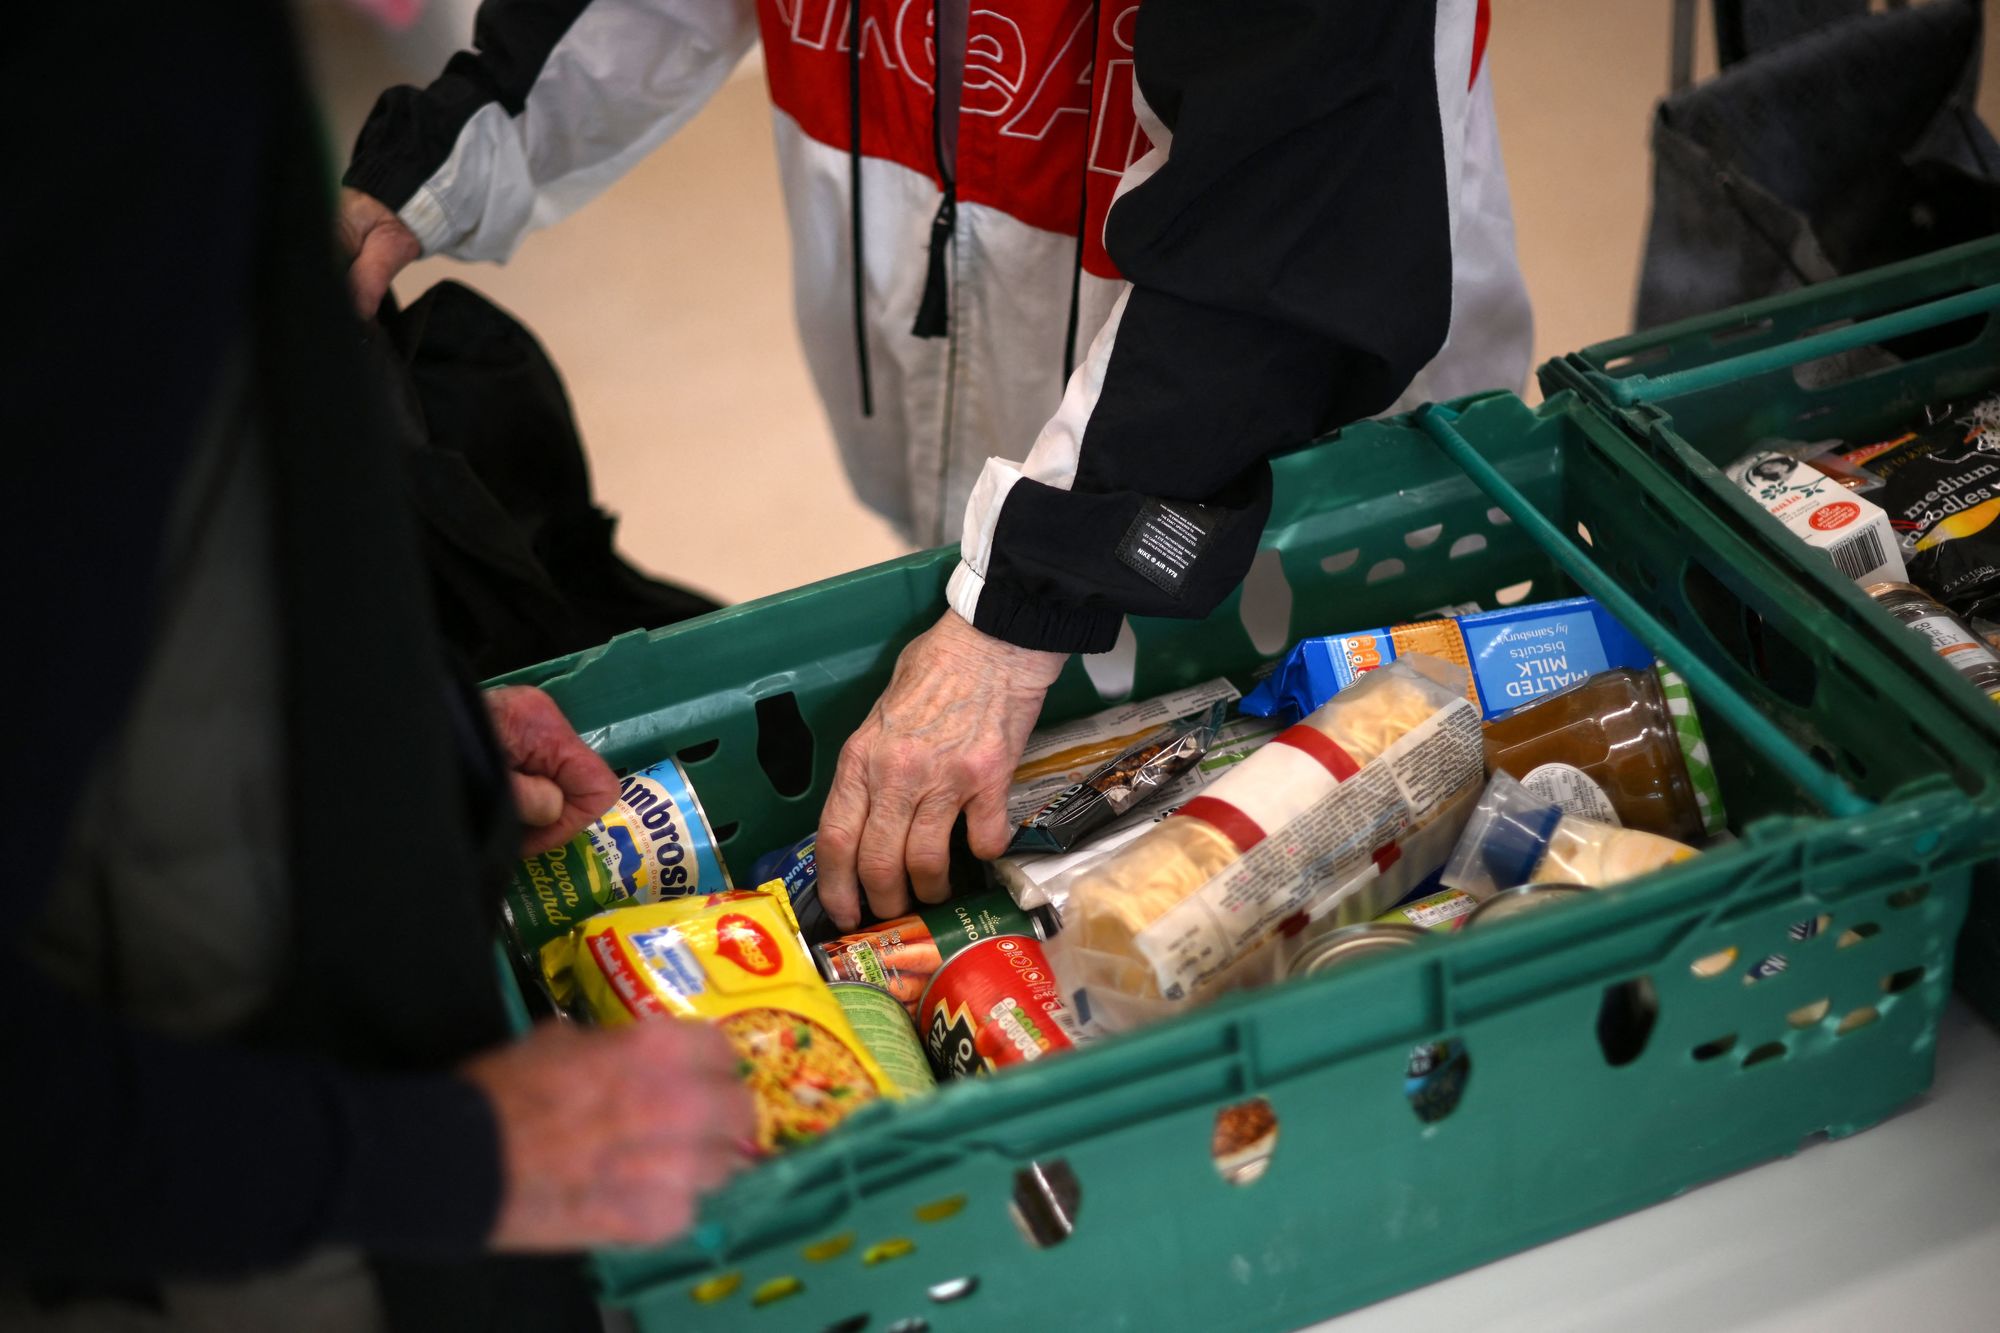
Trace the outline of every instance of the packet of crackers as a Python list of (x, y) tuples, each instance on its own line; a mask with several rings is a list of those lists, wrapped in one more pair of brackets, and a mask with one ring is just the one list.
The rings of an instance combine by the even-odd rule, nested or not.
[(1076, 1007), (1110, 1032), (1150, 1022), (1229, 990), (1272, 981), (1275, 939), (1310, 920), (1367, 921), (1394, 904), (1447, 859), (1481, 789), (1485, 766), (1479, 712), (1466, 696), (1465, 672), (1455, 665), (1414, 652), (1369, 673), (1265, 745), (1133, 842), (1072, 874), (1062, 930), (1052, 942), (1050, 960)]
[(588, 919), (575, 929), (570, 963), (576, 992), (584, 1009), (597, 1023), (612, 1027), (661, 1017), (712, 1022), (722, 1030), (740, 1057), (739, 1071), (757, 1103), (757, 1145), (768, 1153), (816, 1137), (880, 1096), (899, 1096), (896, 1087), (860, 1041), (802, 941), (781, 880), (751, 890), (682, 897), (614, 910)]

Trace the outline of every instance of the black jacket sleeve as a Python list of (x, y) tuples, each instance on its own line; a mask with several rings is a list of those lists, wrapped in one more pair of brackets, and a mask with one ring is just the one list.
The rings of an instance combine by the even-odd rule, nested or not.
[(1107, 250), (1131, 285), (1071, 382), (1062, 407), (1021, 467), (993, 460), (975, 490), (950, 603), (980, 630), (1027, 647), (1092, 653), (1110, 648), (1123, 614), (1201, 617), (1228, 594), (1246, 573), (1270, 506), (1268, 454), (1386, 408), (1443, 343), (1451, 313), (1451, 228), (1436, 56), (1437, 4), (1402, 0), (1244, 0), (1224, 7), (1201, 0), (1152, 0), (1140, 10), (1134, 52), (1140, 116), (1155, 150), (1133, 166), (1106, 222)]
[[(0, 935), (0, 1271), (31, 1275), (224, 1273), (287, 1260), (315, 1242), (424, 1253), (472, 1253), (482, 1245), (499, 1202), (498, 1141), (491, 1111), (478, 1091), (444, 1073), (363, 1074), (308, 1055), (168, 1039), (140, 1032), (41, 981), (20, 946), (52, 887), (54, 854), (93, 765), (116, 741), (146, 655), (166, 512), (228, 350), (247, 337), (271, 162), (302, 147), (280, 125), (308, 134), (296, 76), (281, 6), (193, 3), (181, 5), (51, 6), (22, 15), (0, 64), (7, 162), (19, 186), (0, 223), (22, 343), (0, 362), (0, 423), (10, 501), (0, 540), (9, 579), (9, 754), (0, 783), (0, 833), (9, 852)], [(339, 299), (331, 257), (306, 250), (279, 261), (324, 267), (330, 303)], [(90, 52), (90, 95), (77, 96), (76, 52)], [(35, 108), (66, 107), (59, 136)], [(321, 196), (312, 225), (325, 236), (332, 224)]]

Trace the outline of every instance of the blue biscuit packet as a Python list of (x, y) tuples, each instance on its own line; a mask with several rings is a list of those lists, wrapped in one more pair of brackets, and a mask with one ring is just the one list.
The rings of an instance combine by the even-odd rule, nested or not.
[(1296, 644), (1270, 676), (1242, 699), (1241, 712), (1296, 722), (1368, 672), (1412, 651), (1426, 652), (1470, 667), (1474, 697), (1487, 721), (1604, 671), (1618, 668), (1651, 669), (1654, 654), (1591, 598), (1575, 598), (1422, 622), (1417, 626), (1382, 627), (1304, 640)]

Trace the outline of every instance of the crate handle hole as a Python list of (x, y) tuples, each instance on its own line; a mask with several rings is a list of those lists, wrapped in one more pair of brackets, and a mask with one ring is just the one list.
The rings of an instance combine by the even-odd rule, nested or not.
[(1462, 1101), (1472, 1067), (1468, 1049), (1462, 1040), (1452, 1037), (1438, 1042), (1422, 1044), (1412, 1048), (1407, 1061), (1404, 1084), (1405, 1096), (1418, 1120), (1426, 1125), (1440, 1122), (1453, 1113)]
[(927, 1290), (928, 1298), (935, 1303), (944, 1304), (966, 1299), (975, 1294), (979, 1286), (979, 1278), (975, 1275), (966, 1275), (932, 1285)]
[(1851, 948), (1880, 933), (1880, 926), (1873, 922), (1861, 922), (1846, 930), (1838, 939), (1835, 946), (1839, 949)]
[(1272, 657), (1282, 652), (1290, 640), (1293, 593), (1285, 574), (1281, 555), (1277, 550), (1266, 548), (1258, 552), (1243, 582), (1238, 607), (1239, 617), (1254, 649), (1261, 656)]
[(1879, 1011), (1872, 1005), (1859, 1007), (1845, 1015), (1836, 1029), (1836, 1035), (1843, 1036), (1872, 1024), (1880, 1017)]
[(768, 1280), (757, 1287), (751, 1298), (751, 1306), (760, 1308), (795, 1296), (803, 1292), (805, 1286), (798, 1278), (791, 1276), (781, 1276)]
[(1015, 1173), (1009, 1211), (1018, 1229), (1033, 1248), (1044, 1249), (1059, 1244), (1072, 1234), (1080, 1203), (1080, 1185), (1066, 1160), (1058, 1158), (1043, 1162), (1032, 1162)]
[(1644, 1052), (1658, 1018), (1659, 1006), (1657, 991), (1649, 976), (1642, 976), (1605, 987), (1597, 1018), (1596, 1035), (1606, 1063), (1614, 1068), (1629, 1065)]
[(1711, 1040), (1693, 1047), (1691, 1054), (1696, 1061), (1708, 1061), (1719, 1057), (1729, 1052), (1735, 1045), (1737, 1037), (1732, 1033)]
[(1761, 1044), (1750, 1051), (1743, 1058), (1742, 1067), (1747, 1068), (1763, 1063), (1780, 1059), (1788, 1052), (1783, 1042), (1773, 1041)]
[(1928, 897), (1930, 889), (1928, 884), (1920, 884), (1893, 892), (1886, 900), (1889, 907), (1895, 910), (1902, 910), (1918, 905)]
[(1909, 989), (1922, 980), (1927, 970), (1922, 966), (1917, 966), (1886, 975), (1881, 982), (1881, 988), (1885, 994), (1897, 994)]
[(814, 762), (814, 738), (803, 717), (794, 692), (787, 691), (755, 700), (754, 706), (757, 734), (756, 755), (760, 766), (776, 792), (783, 797), (801, 797), (811, 788)]
[(1358, 561), (1360, 553), (1359, 548), (1352, 548), (1347, 550), (1335, 553), (1323, 558), (1320, 563), (1323, 571), (1329, 574), (1341, 573), (1353, 567)]
[(1497, 606), (1512, 606), (1526, 601), (1533, 591), (1534, 581), (1530, 579), (1498, 589), (1494, 595)]
[(1454, 560), (1468, 557), (1484, 551), (1487, 546), (1487, 539), (1481, 534), (1473, 533), (1460, 536), (1453, 541), (1448, 552), (1448, 558)]
[(1811, 1003), (1797, 1007), (1788, 1013), (1787, 1018), (1789, 1025), (1795, 1028), (1806, 1028), (1816, 1025), (1824, 1019), (1830, 1010), (1830, 999), (1824, 997)]
[(713, 757), (719, 747), (719, 739), (710, 739), (683, 748), (677, 751), (675, 757), (684, 765), (692, 766), (703, 762)]
[(864, 1312), (838, 1320), (825, 1326), (820, 1333), (860, 1333), (867, 1328), (871, 1317)]
[(1412, 550), (1420, 550), (1432, 546), (1443, 534), (1443, 524), (1439, 523), (1406, 532), (1403, 539), (1406, 546)]
[(1247, 1186), (1262, 1178), (1268, 1169), (1274, 1154), (1279, 1132), (1278, 1117), (1266, 1098), (1259, 1096), (1221, 1107), (1216, 1113), (1211, 1138), (1210, 1155), (1218, 1174), (1230, 1185)]
[(1692, 961), (1690, 965), (1691, 972), (1698, 978), (1708, 979), (1723, 975), (1739, 956), (1738, 951), (1733, 945), (1703, 956)]
[(1105, 653), (1081, 655), (1081, 660), (1086, 674), (1103, 701), (1110, 702), (1125, 699), (1133, 689), (1137, 656), (1136, 637), (1128, 617), (1121, 620), (1120, 630), (1112, 648)]
[(1784, 972), (1789, 965), (1788, 958), (1783, 953), (1773, 953), (1766, 956), (1746, 970), (1743, 976), (1743, 985), (1748, 986), (1776, 976)]
[(1371, 566), (1365, 577), (1365, 583), (1371, 585), (1399, 577), (1405, 573), (1406, 565), (1400, 558), (1390, 557), (1377, 562)]

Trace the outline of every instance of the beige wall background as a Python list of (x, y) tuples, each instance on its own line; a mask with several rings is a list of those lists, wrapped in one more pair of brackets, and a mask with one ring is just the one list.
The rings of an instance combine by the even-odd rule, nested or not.
[[(622, 547), (641, 566), (731, 601), (759, 596), (902, 553), (891, 533), (851, 497), (803, 365), (791, 319), (788, 259), (763, 81), (754, 56), (694, 122), (605, 195), (560, 226), (531, 238), (505, 267), (424, 260), (396, 284), (406, 302), (443, 277), (456, 277), (504, 304), (538, 333), (565, 375), (588, 449), (600, 503), (622, 516)], [(1671, 0), (1496, 0), (1489, 55), (1516, 212), (1519, 252), (1536, 310), (1536, 361), (1627, 330), (1648, 203), (1650, 112), (1669, 80)], [(430, 79), (452, 49), (469, 43), (471, 0), (438, 0), (415, 30), (391, 37), (330, 0), (313, 0), (304, 8), (333, 137), (346, 146), (382, 86)], [(1990, 7), (1980, 108), (1989, 124), (2000, 123), (2000, 44)], [(1714, 70), (1703, 2), (1697, 73)]]

